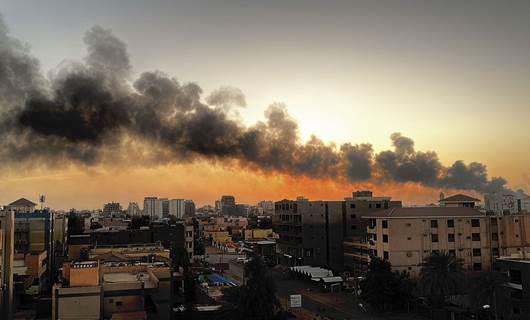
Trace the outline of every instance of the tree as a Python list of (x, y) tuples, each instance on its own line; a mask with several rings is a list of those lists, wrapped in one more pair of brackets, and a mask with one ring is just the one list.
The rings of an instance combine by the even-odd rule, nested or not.
[(414, 286), (407, 273), (392, 272), (390, 263), (386, 260), (374, 257), (369, 264), (369, 271), (365, 279), (360, 283), (361, 293), (360, 298), (376, 309), (383, 311), (389, 309), (394, 310), (402, 308), (412, 299), (412, 290)]
[(178, 220), (176, 216), (174, 215), (169, 215), (168, 217), (168, 221), (169, 225), (173, 225), (176, 224), (176, 223)]
[(280, 304), (276, 296), (276, 287), (270, 271), (260, 256), (253, 254), (249, 257), (249, 261), (245, 266), (246, 283), (242, 286), (237, 288), (231, 288), (224, 291), (226, 301), (236, 305), (238, 317), (243, 319), (266, 320), (274, 319), (280, 309)]
[(429, 298), (429, 301), (433, 307), (440, 308), (444, 306), (446, 297), (450, 295), (460, 294), (464, 280), (463, 260), (456, 257), (452, 254), (443, 251), (441, 252), (436, 252), (425, 258), (422, 267), (420, 274), (420, 291)]
[(133, 229), (140, 229), (140, 227), (145, 226), (149, 226), (150, 224), (150, 218), (148, 215), (144, 215), (142, 216), (134, 216), (131, 222), (131, 224), (130, 228)]
[(68, 235), (76, 235), (83, 234), (84, 230), (84, 219), (81, 217), (75, 214), (75, 212), (70, 212), (68, 216)]
[(497, 301), (501, 286), (508, 281), (507, 277), (502, 273), (491, 271), (493, 272), (482, 272), (472, 277), (469, 282), (469, 286), (471, 301), (473, 301), (473, 307), (480, 310), (485, 305), (489, 305), (491, 309), (490, 310), (496, 315), (498, 310), (497, 307)]

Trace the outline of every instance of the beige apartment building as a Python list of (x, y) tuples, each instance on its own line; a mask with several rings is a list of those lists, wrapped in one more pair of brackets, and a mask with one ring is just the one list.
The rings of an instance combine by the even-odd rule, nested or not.
[(367, 220), (368, 224), (367, 233), (367, 242), (361, 241), (355, 241), (345, 249), (345, 255), (354, 249), (362, 250), (366, 254), (356, 254), (362, 258), (367, 259), (371, 256), (376, 256), (387, 260), (392, 264), (393, 270), (409, 272), (412, 278), (418, 277), (421, 269), (421, 264), (425, 258), (435, 252), (446, 251), (463, 260), (465, 269), (478, 271), (490, 269), (492, 264), (491, 234), (489, 217), (470, 207), (412, 207), (410, 208), (396, 208), (365, 214), (362, 218)]
[(499, 257), (512, 257), (522, 259), (530, 259), (530, 214), (519, 214), (517, 215), (491, 216), (492, 242), (494, 256)]
[(169, 298), (171, 294), (171, 287), (170, 283), (171, 273), (168, 265), (161, 262), (137, 264), (124, 261), (118, 262), (109, 262), (89, 261), (65, 263), (63, 269), (63, 281), (53, 286), (52, 309), (52, 319), (117, 319), (144, 320), (148, 318), (146, 307), (146, 299), (153, 301), (156, 306), (157, 314), (149, 317), (151, 319), (168, 319), (170, 315)]

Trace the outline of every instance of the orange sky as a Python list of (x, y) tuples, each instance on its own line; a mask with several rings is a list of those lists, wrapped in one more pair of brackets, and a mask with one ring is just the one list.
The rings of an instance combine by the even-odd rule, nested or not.
[[(173, 165), (148, 169), (113, 169), (95, 168), (83, 170), (72, 168), (59, 172), (45, 172), (41, 170), (29, 173), (24, 177), (10, 176), (6, 173), (0, 185), (0, 203), (6, 204), (20, 197), (26, 197), (36, 202), (40, 192), (47, 195), (47, 206), (57, 209), (67, 209), (73, 207), (80, 209), (90, 209), (101, 208), (105, 202), (119, 201), (125, 208), (129, 201), (138, 201), (142, 208), (144, 196), (152, 196), (193, 199), (198, 205), (211, 204), (223, 194), (234, 194), (238, 202), (253, 204), (261, 200), (280, 200), (284, 198), (293, 199), (301, 194), (311, 199), (340, 200), (351, 195), (352, 191), (362, 189), (372, 189), (376, 195), (392, 196), (394, 199), (403, 200), (405, 204), (422, 204), (436, 202), (441, 190), (422, 187), (414, 184), (403, 184), (381, 183), (376, 185), (369, 183), (354, 185), (343, 183), (285, 176), (286, 175), (266, 175), (203, 162), (191, 165)], [(446, 194), (450, 194), (452, 190), (443, 190)], [(467, 191), (474, 196), (479, 195)]]

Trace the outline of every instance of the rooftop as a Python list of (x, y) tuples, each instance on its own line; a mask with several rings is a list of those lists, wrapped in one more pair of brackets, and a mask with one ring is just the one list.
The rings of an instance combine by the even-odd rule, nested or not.
[(463, 194), (458, 194), (439, 200), (439, 202), (480, 202), (480, 200)]
[(9, 204), (9, 206), (21, 207), (30, 206), (36, 206), (36, 203), (34, 203), (31, 201), (25, 198), (21, 198)]
[(460, 217), (483, 216), (480, 212), (472, 208), (464, 207), (405, 207), (403, 208), (393, 208), (375, 212), (371, 213), (364, 214), (362, 218), (404, 218), (409, 217), (413, 218), (418, 217)]

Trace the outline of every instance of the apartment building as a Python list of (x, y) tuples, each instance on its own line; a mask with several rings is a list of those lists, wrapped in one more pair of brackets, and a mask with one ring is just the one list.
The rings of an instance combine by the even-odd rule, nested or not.
[(185, 246), (188, 256), (189, 259), (192, 260), (194, 253), (194, 226), (190, 224), (189, 225), (185, 225)]
[(9, 210), (4, 211), (0, 211), (0, 314), (7, 320), (13, 319), (13, 308), (14, 304), (13, 297), (14, 287), (13, 278), (14, 256), (14, 212)]
[(277, 244), (280, 255), (279, 259), (280, 263), (291, 266), (298, 265), (306, 265), (326, 267), (338, 270), (343, 270), (343, 250), (345, 201), (311, 201), (300, 196), (297, 200), (283, 200), (275, 203), (275, 214), (273, 218), (274, 231), (280, 235)]
[(176, 301), (176, 295), (183, 286), (183, 276), (177, 272), (171, 272), (171, 265), (170, 252), (159, 244), (144, 244), (142, 245), (110, 245), (94, 247), (88, 250), (88, 256), (86, 261), (65, 263), (63, 269), (62, 280), (54, 285), (53, 296), (53, 319), (170, 319), (172, 302)]
[(361, 241), (356, 243), (369, 252), (369, 256), (376, 256), (387, 260), (391, 263), (394, 270), (409, 272), (412, 278), (419, 276), (423, 259), (435, 252), (446, 251), (463, 260), (465, 269), (474, 271), (489, 270), (492, 264), (492, 254), (490, 236), (490, 217), (484, 215), (480, 212), (470, 207), (413, 207), (409, 208), (394, 208), (366, 214), (362, 217), (368, 221), (367, 242)]
[(344, 229), (345, 238), (349, 240), (366, 236), (366, 221), (362, 219), (362, 216), (371, 212), (375, 212), (386, 209), (402, 207), (402, 201), (392, 201), (390, 197), (386, 196), (374, 197), (372, 191), (359, 191), (353, 192), (351, 198), (345, 198), (345, 220)]
[(491, 234), (493, 253), (495, 257), (508, 256), (525, 259), (530, 259), (530, 215), (525, 214), (515, 215), (493, 216), (491, 218)]
[(496, 289), (496, 296), (497, 315), (502, 319), (507, 319), (520, 320), (527, 319), (530, 312), (530, 293), (528, 289), (530, 286), (530, 259), (521, 259), (509, 257), (502, 257), (497, 259), (496, 265), (500, 272), (506, 274), (508, 278), (506, 284)]

